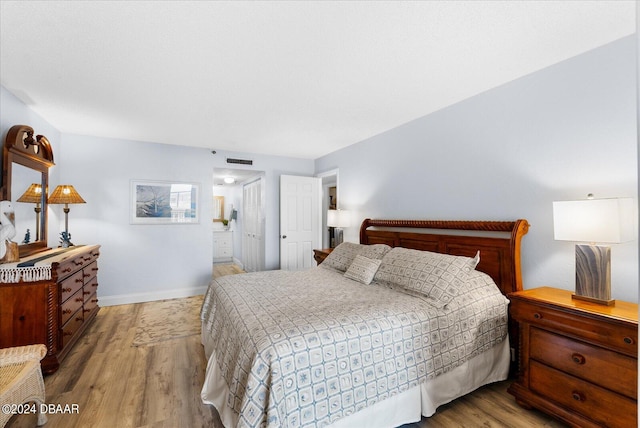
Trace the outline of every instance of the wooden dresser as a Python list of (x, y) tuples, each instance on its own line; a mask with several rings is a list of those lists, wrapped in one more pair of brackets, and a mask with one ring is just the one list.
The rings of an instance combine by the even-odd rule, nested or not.
[(617, 300), (614, 306), (604, 306), (572, 299), (571, 292), (548, 287), (543, 287), (509, 294), (511, 316), (519, 323), (520, 339), (520, 355), (518, 379), (507, 389), (523, 407), (533, 407), (552, 415), (572, 426), (579, 427), (637, 427), (637, 399), (638, 305)]
[(99, 311), (97, 294), (98, 282), (97, 274), (98, 270), (99, 245), (87, 245), (64, 249), (60, 248), (48, 250), (22, 259), (17, 263), (0, 265), (0, 344), (0, 348), (41, 343), (47, 345), (47, 354), (41, 363), (43, 372), (51, 373), (57, 370), (61, 362)]

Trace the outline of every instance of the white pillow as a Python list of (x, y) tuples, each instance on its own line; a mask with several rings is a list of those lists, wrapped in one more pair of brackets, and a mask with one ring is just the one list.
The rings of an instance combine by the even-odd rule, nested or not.
[(343, 242), (334, 249), (319, 266), (325, 268), (331, 268), (343, 272), (347, 270), (354, 260), (357, 255), (362, 255), (371, 259), (380, 259), (392, 248), (387, 245), (383, 244), (366, 245), (348, 242)]
[(378, 259), (371, 259), (361, 255), (357, 255), (347, 270), (344, 275), (347, 278), (358, 281), (364, 284), (369, 285), (373, 279), (382, 261)]

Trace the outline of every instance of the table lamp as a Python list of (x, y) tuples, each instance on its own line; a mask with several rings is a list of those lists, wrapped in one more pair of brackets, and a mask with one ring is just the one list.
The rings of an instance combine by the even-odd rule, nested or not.
[(554, 232), (554, 239), (559, 240), (582, 242), (575, 246), (576, 268), (576, 290), (572, 298), (610, 306), (615, 304), (615, 300), (611, 299), (611, 250), (610, 246), (600, 244), (627, 242), (636, 239), (633, 198), (594, 199), (591, 193), (586, 200), (566, 201), (553, 202)]
[(35, 241), (40, 241), (40, 221), (41, 205), (43, 196), (41, 184), (33, 183), (28, 188), (21, 197), (17, 199), (17, 202), (30, 203), (35, 203), (36, 205), (34, 209), (36, 216), (36, 234)]
[(343, 242), (343, 232), (342, 228), (349, 227), (351, 226), (350, 217), (350, 212), (343, 210), (328, 210), (327, 215), (327, 226), (335, 228), (334, 233), (335, 246), (337, 246)]
[(74, 245), (70, 241), (71, 236), (68, 231), (68, 214), (70, 210), (68, 204), (86, 203), (72, 185), (58, 185), (48, 199), (49, 204), (64, 204), (65, 222), (65, 231), (62, 233), (61, 246), (66, 248)]

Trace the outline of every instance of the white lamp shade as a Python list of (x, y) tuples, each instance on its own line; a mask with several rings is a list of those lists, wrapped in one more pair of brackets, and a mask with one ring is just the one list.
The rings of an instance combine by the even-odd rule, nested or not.
[(348, 211), (340, 210), (328, 210), (327, 215), (327, 227), (336, 227), (341, 228), (350, 227), (351, 222), (350, 221), (350, 214)]
[(618, 243), (636, 240), (636, 219), (634, 215), (635, 210), (633, 198), (612, 198), (610, 199), (592, 199), (572, 201), (559, 201), (553, 202), (554, 229), (554, 239), (559, 240), (594, 243)]

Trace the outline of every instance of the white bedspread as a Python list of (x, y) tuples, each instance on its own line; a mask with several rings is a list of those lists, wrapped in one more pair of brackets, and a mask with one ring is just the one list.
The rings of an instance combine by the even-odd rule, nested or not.
[(215, 362), (215, 370), (207, 370), (208, 378), (215, 371), (223, 378), (228, 388), (227, 405), (237, 417), (238, 426), (324, 426), (413, 387), (428, 379), (450, 371), (503, 341), (507, 332), (507, 301), (487, 275), (477, 272), (472, 275), (468, 292), (460, 294), (445, 309), (436, 309), (420, 298), (379, 285), (366, 285), (344, 278), (341, 273), (327, 269), (316, 268), (301, 272), (274, 271), (228, 276), (212, 281), (206, 294), (201, 314), (203, 342), (206, 356)]

